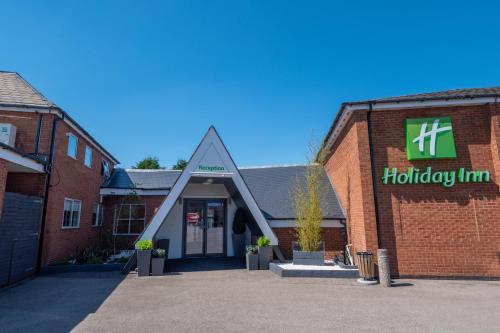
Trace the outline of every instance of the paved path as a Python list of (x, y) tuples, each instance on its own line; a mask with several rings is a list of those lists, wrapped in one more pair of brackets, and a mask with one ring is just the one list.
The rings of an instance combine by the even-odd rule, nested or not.
[(0, 293), (0, 327), (2, 332), (64, 332), (72, 329), (76, 332), (248, 332), (252, 331), (275, 332), (498, 332), (500, 328), (500, 282), (410, 280), (398, 281), (399, 287), (387, 289), (376, 286), (361, 286), (352, 280), (280, 278), (267, 271), (248, 272), (240, 269), (233, 270), (187, 271), (162, 277), (139, 278), (132, 273), (123, 280), (117, 273), (69, 274), (41, 277)]

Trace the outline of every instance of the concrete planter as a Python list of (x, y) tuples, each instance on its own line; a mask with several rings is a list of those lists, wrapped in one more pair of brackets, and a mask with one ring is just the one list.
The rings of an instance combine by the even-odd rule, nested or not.
[(232, 234), (233, 248), (234, 256), (240, 258), (244, 257), (245, 253), (245, 238), (246, 238), (245, 234)]
[(267, 247), (259, 247), (258, 249), (259, 263), (259, 269), (262, 270), (269, 270), (269, 266), (271, 251), (271, 247), (269, 246), (265, 246)]
[(162, 276), (164, 273), (165, 262), (165, 258), (163, 257), (159, 258), (152, 258), (151, 263), (151, 271), (153, 276)]
[(319, 266), (324, 265), (324, 258), (325, 254), (324, 249), (324, 244), (325, 243), (321, 242), (319, 248), (318, 246), (318, 251), (301, 251), (299, 246), (297, 242), (294, 242), (293, 251), (293, 265), (317, 265)]
[(251, 253), (247, 253), (246, 256), (246, 266), (247, 270), (258, 270), (259, 268), (259, 255), (257, 254)]
[(151, 257), (152, 251), (150, 250), (137, 250), (137, 260), (138, 276), (149, 276), (150, 272), (151, 262)]

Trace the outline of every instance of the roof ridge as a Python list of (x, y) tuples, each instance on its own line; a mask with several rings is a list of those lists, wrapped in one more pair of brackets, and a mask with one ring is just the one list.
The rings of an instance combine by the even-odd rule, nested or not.
[(305, 167), (311, 164), (282, 164), (280, 165), (272, 165), (254, 166), (246, 166), (238, 167), (238, 169), (256, 169), (275, 168), (294, 167)]
[(182, 170), (164, 169), (143, 169), (125, 168), (114, 168), (123, 170), (127, 172), (181, 172)]
[(38, 94), (41, 98), (43, 100), (47, 102), (50, 106), (55, 107), (57, 105), (50, 100), (43, 94), (27, 81), (22, 75), (17, 72), (12, 72), (12, 74), (16, 74), (20, 80), (22, 80), (27, 86), (29, 88), (36, 94)]

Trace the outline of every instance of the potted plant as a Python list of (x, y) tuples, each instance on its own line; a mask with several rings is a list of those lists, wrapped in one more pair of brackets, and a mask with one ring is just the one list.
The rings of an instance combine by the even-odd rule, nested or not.
[(137, 258), (138, 276), (149, 276), (151, 263), (151, 254), (153, 246), (152, 240), (141, 240), (136, 244), (137, 252)]
[(232, 229), (233, 233), (232, 236), (234, 256), (240, 258), (244, 256), (245, 248), (245, 233), (247, 221), (247, 215), (245, 210), (241, 207), (236, 210), (233, 222)]
[(152, 251), (151, 270), (153, 276), (162, 276), (164, 272), (165, 258), (165, 250), (163, 249), (156, 249)]
[(262, 270), (268, 270), (269, 268), (270, 257), (271, 253), (270, 241), (266, 236), (262, 236), (257, 239), (258, 250), (259, 262), (259, 268)]
[(258, 250), (257, 246), (253, 245), (250, 245), (246, 247), (246, 264), (247, 270), (258, 270), (259, 266), (259, 259)]
[(323, 214), (321, 204), (324, 193), (324, 188), (322, 180), (324, 171), (321, 165), (326, 155), (324, 148), (316, 149), (311, 145), (312, 160), (309, 164), (306, 171), (305, 180), (298, 179), (293, 192), (293, 202), (296, 215), (296, 225), (295, 229), (297, 237), (297, 241), (293, 246), (293, 264), (308, 265), (324, 265), (324, 243), (321, 236), (321, 225)]

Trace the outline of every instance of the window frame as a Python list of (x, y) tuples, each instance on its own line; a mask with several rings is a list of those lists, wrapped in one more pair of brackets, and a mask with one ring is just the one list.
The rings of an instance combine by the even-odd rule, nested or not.
[[(93, 153), (92, 148), (88, 145), (86, 145), (85, 148), (84, 161), (84, 165), (89, 168), (92, 168), (92, 158)], [(89, 154), (89, 164), (87, 164), (87, 154)]]
[[(77, 160), (78, 152), (78, 137), (72, 133), (67, 133), (68, 140), (67, 147), (67, 156), (75, 160)], [(70, 155), (70, 145), (72, 137), (75, 141), (75, 145), (74, 154), (75, 156)]]
[[(114, 204), (113, 231), (113, 235), (120, 236), (136, 236), (141, 234), (146, 227), (146, 222), (147, 210), (146, 212), (147, 207), (145, 203), (125, 203), (121, 204)], [(130, 206), (144, 206), (144, 218), (132, 218), (132, 211), (130, 208)], [(139, 220), (143, 220), (143, 230), (139, 233), (130, 233), (131, 227), (131, 221), (135, 221)], [(129, 211), (128, 219), (122, 218), (118, 218), (119, 214), (117, 214), (119, 206), (129, 206)], [(118, 221), (128, 221), (128, 233), (118, 233), (117, 231)]]
[(104, 159), (102, 159), (101, 166), (101, 175), (106, 178), (109, 178), (110, 174), (111, 174), (110, 165), (108, 161)]
[[(103, 225), (104, 210), (104, 206), (100, 203), (93, 203), (92, 208), (92, 227), (102, 227)], [(96, 219), (94, 219), (94, 214), (96, 214)], [(95, 210), (97, 206), (97, 211), (95, 211)]]
[[(64, 201), (63, 208), (62, 229), (79, 229), (80, 227), (81, 215), (82, 205), (82, 201), (77, 199), (67, 198), (65, 196)], [(65, 221), (66, 205), (67, 200), (71, 204), (70, 209), (70, 216), (69, 220), (71, 224), (66, 226), (64, 225)], [(75, 202), (79, 203), (78, 216), (78, 220), (76, 225), (72, 225), (73, 221), (73, 215), (76, 210), (72, 209)]]

